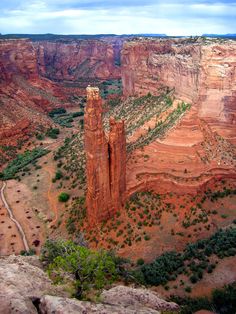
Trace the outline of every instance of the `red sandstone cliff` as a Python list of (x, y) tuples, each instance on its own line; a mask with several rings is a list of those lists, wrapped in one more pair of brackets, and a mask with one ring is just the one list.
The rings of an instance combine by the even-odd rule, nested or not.
[(87, 193), (86, 197), (87, 213), (90, 224), (95, 224), (112, 216), (122, 206), (124, 199), (124, 195), (126, 188), (126, 150), (125, 141), (124, 122), (117, 122), (112, 119), (110, 120), (111, 130), (109, 136), (109, 141), (107, 141), (103, 128), (102, 115), (102, 100), (99, 94), (99, 89), (95, 87), (87, 87), (87, 102), (84, 119), (85, 137), (86, 166), (87, 184)]
[[(115, 43), (96, 40), (89, 40), (71, 41), (66, 43), (60, 42), (43, 42), (33, 43), (29, 40), (25, 39), (19, 39), (15, 40), (0, 40), (0, 137), (1, 145), (16, 144), (18, 138), (25, 138), (36, 126), (49, 126), (51, 122), (44, 113), (56, 106), (64, 106), (71, 105), (70, 96), (83, 94), (84, 90), (77, 88), (65, 86), (62, 82), (67, 81), (81, 80), (86, 82), (91, 79), (107, 79), (120, 77), (120, 67), (115, 65), (115, 61), (120, 51), (120, 45), (117, 46)], [(55, 81), (62, 81), (61, 84), (55, 83)]]
[(210, 42), (195, 41), (187, 39), (169, 40), (158, 40), (144, 39), (139, 41), (125, 42), (122, 54), (122, 70), (123, 90), (125, 96), (136, 94), (143, 95), (149, 91), (156, 93), (158, 88), (163, 85), (175, 88), (177, 97), (191, 103), (196, 107), (198, 117), (206, 119), (214, 126), (225, 129), (223, 133), (232, 138), (235, 134), (236, 98), (236, 43), (232, 41), (218, 42)]
[(1, 70), (0, 75), (0, 141), (1, 145), (15, 145), (18, 139), (23, 139), (27, 137), (27, 134), (38, 126), (49, 126), (51, 122), (44, 113), (53, 107), (61, 104), (64, 97), (58, 88), (49, 81), (41, 78), (38, 74), (37, 65), (37, 58), (35, 49), (30, 41), (22, 39), (23, 40), (0, 40), (0, 66)]
[(61, 41), (55, 42), (45, 41), (34, 43), (37, 50), (39, 65), (39, 69), (41, 74), (53, 80), (60, 81), (64, 80), (73, 81), (84, 79), (86, 81), (91, 78), (96, 79), (96, 78), (100, 79), (121, 78), (120, 68), (114, 64), (117, 57), (117, 48), (110, 43), (97, 40), (75, 40), (77, 41), (59, 42)]

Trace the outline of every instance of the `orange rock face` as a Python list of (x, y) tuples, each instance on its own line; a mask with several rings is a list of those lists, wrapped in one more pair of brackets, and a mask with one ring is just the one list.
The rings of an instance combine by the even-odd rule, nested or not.
[(107, 79), (120, 77), (120, 67), (115, 65), (115, 61), (117, 53), (113, 43), (105, 42), (96, 40), (72, 41), (68, 43), (56, 42), (40, 42), (32, 43), (30, 40), (24, 39), (12, 40), (0, 40), (0, 145), (15, 145), (19, 139), (27, 138), (27, 135), (38, 128), (51, 126), (52, 122), (45, 113), (55, 107), (65, 107), (73, 105), (71, 102), (71, 95), (84, 95), (84, 89), (78, 88), (73, 85), (68, 87), (62, 83), (79, 79), (82, 82), (91, 79)]
[(84, 122), (85, 132), (86, 171), (87, 177), (87, 194), (86, 199), (88, 220), (91, 224), (95, 224), (112, 216), (120, 207), (123, 201), (126, 187), (125, 180), (126, 180), (125, 173), (126, 161), (124, 123), (111, 120), (111, 130), (108, 142), (103, 129), (102, 114), (102, 100), (99, 94), (99, 89), (95, 87), (87, 87), (87, 104), (85, 110)]
[(183, 39), (173, 40), (149, 40), (125, 42), (122, 54), (122, 71), (123, 89), (125, 96), (137, 94), (138, 95), (143, 95), (150, 91), (155, 94), (160, 86), (164, 85), (175, 89), (176, 96), (181, 99), (190, 103), (196, 107), (198, 117), (206, 119), (209, 124), (221, 134), (233, 139), (235, 137), (236, 97), (236, 43), (232, 41), (226, 41), (222, 43), (214, 42), (205, 43), (200, 41), (193, 42)]

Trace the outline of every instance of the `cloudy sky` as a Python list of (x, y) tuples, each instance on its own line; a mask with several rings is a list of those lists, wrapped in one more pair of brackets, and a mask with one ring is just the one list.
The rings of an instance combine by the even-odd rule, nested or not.
[(164, 33), (168, 35), (199, 35), (205, 33), (216, 33), (220, 34), (229, 33), (236, 33), (236, 0), (181, 0), (179, 1), (173, 0), (70, 0), (0, 0), (0, 33), (4, 34), (15, 33), (44, 33), (67, 34), (100, 34), (111, 33), (121, 34), (150, 33)]

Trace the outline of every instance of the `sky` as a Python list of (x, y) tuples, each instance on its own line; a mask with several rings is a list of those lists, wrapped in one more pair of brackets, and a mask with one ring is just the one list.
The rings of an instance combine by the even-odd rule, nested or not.
[(63, 34), (126, 34), (151, 33), (173, 35), (200, 35), (206, 33), (215, 33), (219, 34), (236, 33), (236, 0), (221, 0), (217, 1), (211, 0), (181, 0), (179, 1), (173, 0), (70, 0), (0, 0), (0, 33), (4, 34), (17, 33), (40, 34), (46, 33)]

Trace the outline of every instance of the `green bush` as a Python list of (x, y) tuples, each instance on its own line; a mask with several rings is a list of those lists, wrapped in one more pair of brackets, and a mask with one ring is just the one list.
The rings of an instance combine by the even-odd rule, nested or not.
[(140, 266), (144, 264), (144, 260), (141, 258), (140, 257), (137, 261), (137, 265)]
[(66, 113), (66, 109), (64, 108), (55, 108), (57, 109), (53, 109), (53, 110), (49, 112), (49, 116), (52, 117), (54, 117), (56, 115), (65, 114)]
[(59, 194), (58, 199), (60, 202), (67, 202), (68, 201), (70, 197), (68, 193), (64, 192), (63, 192)]
[(33, 151), (27, 150), (22, 154), (17, 155), (17, 157), (9, 163), (5, 169), (3, 170), (1, 175), (3, 180), (6, 180), (15, 178), (15, 175), (26, 166), (35, 160), (49, 153), (49, 152), (50, 151), (40, 147), (38, 147), (31, 150)]
[(84, 296), (85, 292), (94, 289), (100, 290), (107, 284), (112, 283), (116, 278), (118, 274), (116, 269), (116, 265), (111, 255), (103, 250), (97, 251), (93, 251), (85, 247), (77, 245), (71, 241), (66, 241), (60, 240), (59, 242), (55, 241), (47, 242), (43, 249), (41, 259), (48, 264), (48, 271), (49, 275), (53, 280), (56, 283), (72, 282), (76, 291), (74, 296), (80, 299)]
[(57, 128), (51, 128), (47, 130), (46, 135), (49, 137), (53, 139), (57, 139), (58, 136), (60, 132), (61, 131)]

